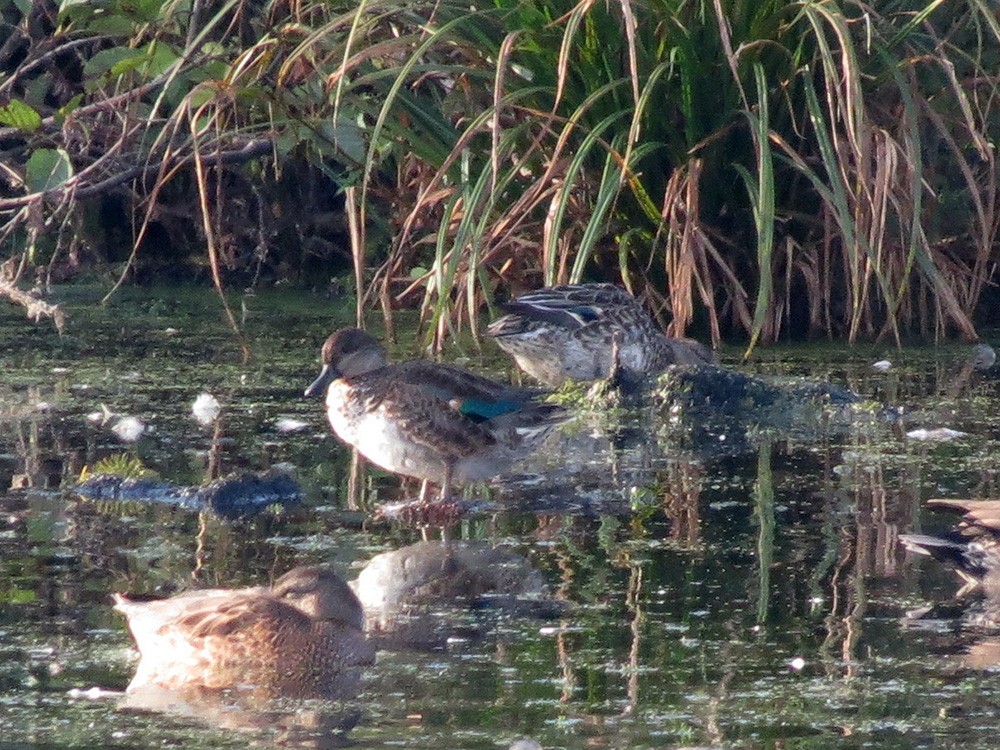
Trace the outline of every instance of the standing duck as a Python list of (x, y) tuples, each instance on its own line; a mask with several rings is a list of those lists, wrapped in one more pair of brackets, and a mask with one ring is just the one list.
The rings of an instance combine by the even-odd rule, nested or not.
[[(485, 334), (494, 338), (500, 347), (513, 357), (520, 368), (547, 386), (558, 387), (567, 380), (590, 381), (608, 378), (618, 366), (626, 383), (632, 384), (663, 371), (670, 365), (697, 365), (714, 363), (713, 351), (692, 339), (667, 337), (637, 300), (624, 290), (611, 284), (580, 284), (548, 287), (524, 294), (503, 306), (507, 314), (490, 324)], [(617, 345), (617, 362), (613, 351)]]
[(540, 401), (541, 391), (503, 384), (456, 366), (417, 360), (387, 365), (383, 347), (373, 336), (357, 328), (345, 328), (332, 333), (321, 348), (322, 372), (304, 393), (308, 398), (325, 392), (327, 417), (338, 438), (357, 449), (366, 459), (388, 471), (440, 484), (442, 501), (450, 497), (452, 482), (465, 483), (486, 480), (504, 471), (516, 460), (532, 452), (555, 423), (562, 419), (562, 409)]

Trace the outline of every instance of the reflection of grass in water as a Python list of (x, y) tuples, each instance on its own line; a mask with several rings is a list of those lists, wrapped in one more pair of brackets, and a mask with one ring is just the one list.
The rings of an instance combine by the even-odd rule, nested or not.
[[(212, 363), (239, 365), (242, 357), (240, 343), (226, 323), (218, 297), (212, 289), (193, 287), (149, 287), (119, 290), (106, 305), (98, 304), (105, 287), (57, 287), (50, 297), (64, 308), (68, 317), (64, 333), (60, 336), (50, 326), (27, 324), (14, 306), (0, 304), (0, 336), (5, 343), (0, 363), (14, 359), (22, 376), (26, 367), (36, 375), (49, 374), (52, 367), (70, 367), (75, 375), (90, 365), (104, 369), (116, 363), (167, 357), (183, 362)], [(232, 294), (228, 299), (251, 346), (252, 361), (279, 364), (291, 358), (315, 360), (317, 350), (332, 326), (353, 322), (349, 300), (340, 301), (300, 292), (271, 291), (253, 295)]]

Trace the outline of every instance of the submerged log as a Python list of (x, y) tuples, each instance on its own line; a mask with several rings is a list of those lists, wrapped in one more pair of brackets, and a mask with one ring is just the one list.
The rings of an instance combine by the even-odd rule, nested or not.
[(815, 440), (827, 434), (841, 434), (856, 429), (867, 429), (878, 423), (891, 423), (895, 417), (879, 404), (866, 400), (846, 387), (824, 381), (784, 377), (759, 377), (712, 365), (672, 367), (660, 377), (651, 395), (667, 429), (681, 444), (699, 455), (746, 452), (762, 440), (781, 439)]
[(244, 518), (252, 516), (271, 505), (292, 505), (301, 501), (303, 493), (296, 481), (289, 474), (271, 469), (264, 473), (238, 472), (201, 486), (183, 486), (152, 478), (130, 478), (109, 474), (97, 474), (76, 485), (73, 490), (87, 500), (117, 503), (151, 503), (166, 504), (200, 512), (207, 511), (224, 518)]

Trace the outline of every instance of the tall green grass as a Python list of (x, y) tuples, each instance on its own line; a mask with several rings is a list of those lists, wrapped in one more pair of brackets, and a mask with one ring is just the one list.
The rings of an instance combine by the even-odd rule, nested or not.
[[(362, 304), (420, 305), (431, 344), (459, 325), (477, 329), (496, 299), (536, 285), (597, 278), (616, 279), (646, 298), (675, 335), (698, 329), (712, 338), (741, 334), (751, 346), (791, 334), (900, 339), (907, 335), (976, 337), (973, 316), (997, 262), (996, 66), (1000, 58), (1000, 29), (989, 5), (902, 1), (882, 3), (697, 0), (460, 3), (367, 1), (356, 4), (278, 0), (260, 5), (225, 2), (193, 24), (184, 4), (145, 2), (141, 20), (127, 3), (108, 2), (103, 19), (65, 2), (54, 37), (96, 35), (112, 16), (121, 23), (81, 53), (92, 79), (60, 114), (45, 115), (34, 70), (10, 71), (0, 88), (13, 98), (0, 117), (24, 142), (10, 153), (31, 179), (0, 203), (8, 222), (2, 241), (31, 240), (37, 213), (68, 217), (81, 196), (119, 174), (126, 157), (146, 169), (129, 184), (139, 249), (145, 228), (160, 215), (171, 185), (189, 186), (209, 264), (219, 285), (248, 240), (244, 225), (226, 221), (226, 206), (255, 199), (264, 210), (291, 197), (285, 173), (320, 176), (344, 189), (355, 284)], [(79, 118), (90, 127), (87, 148), (77, 151), (60, 118)], [(272, 254), (286, 253), (261, 218), (255, 241)], [(239, 160), (248, 142), (265, 148)], [(319, 193), (323, 210), (342, 204)], [(108, 117), (108, 102), (128, 102)], [(42, 154), (52, 169), (32, 168)]]
[[(988, 70), (999, 49), (995, 19), (980, 5), (958, 13), (939, 4), (889, 3), (876, 10), (858, 3), (746, 3), (717, 1), (710, 3), (497, 3), (487, 11), (467, 12), (463, 6), (434, 6), (441, 22), (427, 25), (420, 45), (395, 71), (373, 132), (382, 136), (393, 111), (425, 124), (416, 139), (433, 129), (444, 157), (411, 161), (418, 150), (406, 128), (392, 133), (414, 178), (389, 255), (375, 273), (382, 299), (399, 301), (419, 292), (428, 328), (437, 340), (457, 320), (478, 328), (482, 302), (524, 286), (615, 276), (669, 314), (671, 332), (680, 334), (697, 321), (717, 340), (724, 330), (745, 332), (751, 345), (789, 333), (901, 338), (905, 334), (976, 336), (971, 319), (996, 257), (996, 184), (993, 154), (995, 86)], [(423, 72), (437, 61), (437, 77)]]

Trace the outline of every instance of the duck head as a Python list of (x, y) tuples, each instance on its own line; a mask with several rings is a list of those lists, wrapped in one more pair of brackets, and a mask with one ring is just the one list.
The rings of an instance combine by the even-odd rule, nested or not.
[(364, 611), (360, 602), (352, 589), (330, 569), (320, 566), (301, 566), (291, 570), (276, 581), (272, 588), (273, 594), (315, 620), (338, 621), (360, 630), (364, 627)]
[(385, 366), (386, 362), (384, 349), (376, 339), (366, 332), (356, 328), (345, 328), (336, 331), (327, 338), (323, 345), (321, 352), (322, 369), (318, 377), (304, 392), (306, 398), (324, 394), (329, 384), (334, 380), (341, 377), (351, 378)]

